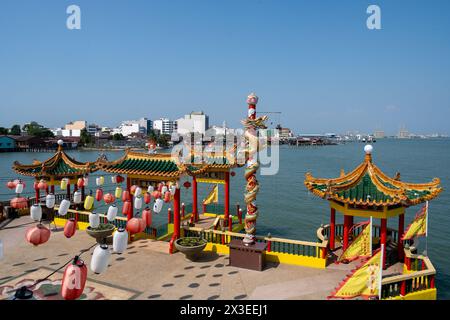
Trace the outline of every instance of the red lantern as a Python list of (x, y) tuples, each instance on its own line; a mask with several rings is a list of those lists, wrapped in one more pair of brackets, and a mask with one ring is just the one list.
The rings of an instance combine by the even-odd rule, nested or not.
[(151, 195), (152, 195), (153, 198), (157, 199), (161, 197), (161, 192), (156, 190), (154, 191), (153, 191)]
[(149, 208), (145, 208), (142, 213), (142, 219), (144, 220), (146, 227), (150, 227), (152, 223), (152, 214), (150, 209)]
[(158, 190), (160, 193), (164, 185), (163, 183), (159, 183), (158, 186)]
[(122, 212), (122, 214), (127, 216), (132, 213), (132, 208), (131, 201), (125, 201), (123, 205)]
[(26, 198), (22, 197), (14, 197), (10, 202), (10, 206), (15, 209), (23, 209), (28, 207), (28, 201)]
[(84, 187), (85, 185), (85, 183), (84, 178), (79, 178), (77, 182), (77, 187), (80, 188)]
[(123, 182), (124, 180), (125, 179), (121, 176), (119, 174), (116, 178), (116, 181), (118, 184)]
[(133, 194), (134, 194), (136, 189), (138, 186), (136, 185), (132, 185), (130, 188), (130, 193)]
[(96, 190), (96, 195), (95, 197), (96, 201), (101, 201), (103, 197), (103, 190), (100, 188)]
[(128, 190), (124, 190), (126, 191), (123, 191), (122, 196), (122, 201), (131, 201), (131, 199), (130, 192)]
[(184, 182), (183, 186), (187, 189), (191, 187), (191, 183), (189, 181), (185, 181), (187, 182)]
[(8, 181), (6, 185), (7, 187), (8, 188), (12, 190), (13, 189), (15, 189), (16, 185), (17, 184), (13, 181), (11, 180), (9, 181)]
[(67, 220), (64, 227), (64, 234), (67, 238), (71, 238), (75, 233), (76, 231), (77, 223), (75, 219), (73, 218), (71, 218)]
[(48, 186), (47, 185), (46, 181), (44, 180), (39, 180), (41, 181), (37, 184), (37, 188), (41, 190), (46, 190)]
[(165, 195), (164, 193), (164, 202), (166, 203), (170, 202), (171, 198), (171, 193), (169, 191), (166, 191)]
[(131, 218), (127, 223), (126, 229), (127, 229), (130, 234), (134, 234), (139, 233), (144, 231), (146, 226), (145, 223), (145, 221), (141, 218)]
[(26, 239), (27, 241), (35, 246), (37, 246), (44, 243), (48, 241), (49, 238), (51, 233), (50, 230), (41, 224), (38, 224), (37, 226), (29, 228), (26, 233)]
[(149, 204), (151, 201), (151, 194), (147, 192), (147, 193), (144, 194), (144, 200), (145, 204)]
[(108, 193), (103, 196), (103, 199), (106, 204), (110, 204), (114, 202), (115, 200), (115, 196), (110, 193)]
[(86, 283), (87, 275), (87, 268), (83, 261), (78, 258), (76, 255), (73, 262), (66, 267), (63, 277), (61, 287), (61, 296), (66, 300), (74, 300), (78, 298), (82, 295)]

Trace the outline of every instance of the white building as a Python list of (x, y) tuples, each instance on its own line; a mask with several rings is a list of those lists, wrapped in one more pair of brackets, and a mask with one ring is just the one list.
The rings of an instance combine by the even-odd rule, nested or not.
[(202, 112), (191, 112), (190, 114), (186, 115), (182, 118), (176, 120), (177, 124), (177, 133), (181, 135), (189, 133), (195, 133), (193, 132), (204, 134), (209, 127), (209, 117)]
[(177, 123), (174, 121), (172, 121), (167, 118), (161, 118), (157, 120), (154, 120), (153, 123), (153, 128), (154, 130), (158, 130), (161, 134), (167, 134), (171, 135), (173, 132), (177, 130)]
[(67, 129), (57, 128), (51, 130), (54, 135), (58, 137), (80, 137), (81, 135), (81, 130), (79, 129)]
[(142, 133), (143, 130), (141, 128), (138, 122), (134, 121), (123, 121), (119, 126), (119, 127), (113, 129), (112, 134), (121, 134), (125, 137), (129, 136), (134, 133)]

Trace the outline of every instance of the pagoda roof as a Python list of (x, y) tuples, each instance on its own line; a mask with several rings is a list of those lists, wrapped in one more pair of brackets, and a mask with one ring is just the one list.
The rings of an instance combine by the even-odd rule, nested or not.
[(35, 177), (38, 178), (46, 177), (51, 178), (62, 178), (67, 177), (80, 176), (97, 171), (96, 162), (87, 162), (85, 163), (77, 161), (66, 154), (63, 150), (62, 146), (60, 145), (56, 153), (50, 158), (42, 162), (35, 160), (33, 164), (27, 165), (22, 164), (17, 161), (14, 162), (12, 169), (17, 173), (22, 175)]
[(134, 152), (129, 149), (127, 149), (124, 156), (114, 161), (97, 160), (97, 163), (100, 170), (111, 173), (135, 175), (142, 175), (155, 176), (165, 178), (177, 178), (184, 172), (184, 168), (178, 165), (175, 159), (169, 154), (150, 154)]
[(440, 186), (440, 179), (434, 178), (431, 182), (418, 184), (400, 181), (400, 173), (392, 178), (383, 173), (377, 166), (372, 163), (371, 148), (366, 153), (364, 162), (351, 172), (346, 174), (341, 170), (341, 176), (333, 179), (319, 178), (315, 178), (309, 173), (306, 174), (305, 185), (311, 192), (320, 197), (329, 200), (333, 200), (341, 203), (362, 206), (394, 206), (399, 205), (407, 207), (413, 205), (425, 202), (434, 198), (443, 190)]

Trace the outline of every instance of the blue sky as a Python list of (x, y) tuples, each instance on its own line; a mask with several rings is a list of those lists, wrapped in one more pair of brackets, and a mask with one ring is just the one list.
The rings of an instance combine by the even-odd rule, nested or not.
[[(71, 120), (84, 119), (104, 125), (115, 126), (119, 121), (145, 116), (152, 119), (167, 116), (174, 119), (193, 110), (203, 110), (208, 113), (213, 124), (221, 124), (223, 120), (235, 128), (246, 114), (245, 97), (253, 90), (260, 96), (259, 111), (282, 111), (281, 123), (299, 132), (343, 132), (349, 130), (372, 131), (378, 129), (395, 134), (402, 124), (415, 133), (441, 132), (449, 134), (450, 95), (450, 1), (360, 1), (356, 0), (328, 1), (203, 0), (129, 1), (50, 1), (4, 1), (0, 2), (0, 127), (35, 120), (52, 127), (61, 126)], [(382, 30), (368, 30), (366, 26), (367, 8), (371, 3), (381, 6)], [(81, 30), (67, 30), (66, 25), (66, 9), (71, 3), (81, 7)]]

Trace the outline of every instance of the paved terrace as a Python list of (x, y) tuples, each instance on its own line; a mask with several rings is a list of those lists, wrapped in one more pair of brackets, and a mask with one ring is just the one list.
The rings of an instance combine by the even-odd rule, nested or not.
[[(203, 257), (197, 262), (187, 261), (182, 253), (168, 254), (168, 243), (151, 240), (140, 240), (130, 243), (127, 251), (121, 255), (113, 254), (107, 271), (99, 276), (88, 270), (88, 279), (85, 290), (86, 299), (248, 299), (324, 299), (355, 265), (331, 265), (325, 270), (287, 265), (268, 264), (263, 272), (252, 271), (228, 266), (229, 262), (228, 256), (205, 252)], [(11, 221), (0, 233), (0, 237), (4, 243), (4, 257), (0, 264), (0, 299), (4, 299), (11, 295), (10, 290), (46, 276), (84, 249), (94, 244), (94, 239), (88, 236), (85, 231), (79, 231), (70, 239), (65, 238), (60, 229), (52, 234), (50, 240), (45, 244), (35, 247), (26, 242), (24, 235), (29, 225), (10, 228), (31, 222), (28, 216)], [(44, 294), (39, 298), (48, 299), (61, 299), (58, 292), (63, 269), (41, 284)], [(92, 249), (81, 256), (88, 266), (90, 262)]]

